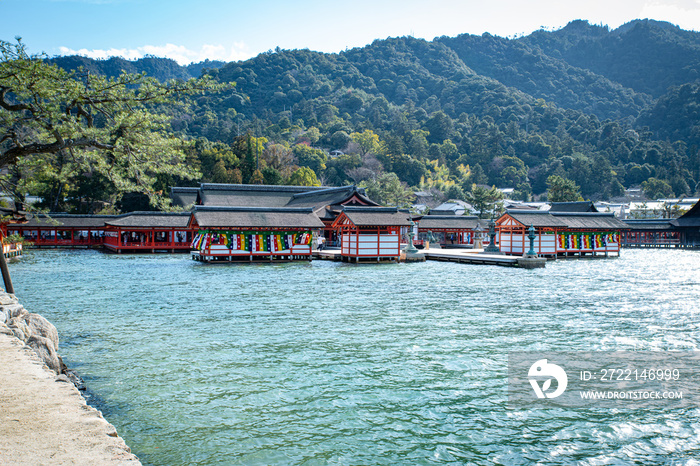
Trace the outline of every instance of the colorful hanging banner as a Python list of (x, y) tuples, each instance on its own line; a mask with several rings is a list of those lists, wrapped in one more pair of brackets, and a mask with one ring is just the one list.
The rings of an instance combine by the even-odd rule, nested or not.
[(617, 243), (619, 240), (619, 234), (615, 232), (561, 232), (556, 235), (557, 241), (557, 248), (562, 251), (565, 250), (585, 250), (604, 249), (612, 243)]
[(582, 235), (582, 249), (584, 249), (588, 250), (592, 249), (591, 244), (591, 236), (589, 235)]
[(295, 245), (309, 245), (312, 238), (311, 232), (267, 232), (263, 233), (255, 232), (225, 231), (216, 231), (200, 230), (194, 237), (191, 243), (191, 249), (204, 252), (212, 247), (213, 245), (222, 246), (232, 251), (263, 252), (282, 252), (290, 250)]

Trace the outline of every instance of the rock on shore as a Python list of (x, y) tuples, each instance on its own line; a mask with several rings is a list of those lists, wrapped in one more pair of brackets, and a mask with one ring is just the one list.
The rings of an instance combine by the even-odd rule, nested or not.
[(21, 306), (15, 296), (0, 292), (0, 465), (74, 465), (79, 464), (102, 465), (141, 465), (138, 459), (118, 435), (115, 428), (104, 419), (99, 411), (87, 405), (57, 353), (59, 340), (56, 328), (42, 316), (29, 312)]
[(0, 293), (0, 325), (0, 333), (12, 334), (21, 341), (34, 350), (42, 361), (51, 369), (58, 374), (62, 373), (62, 365), (57, 352), (59, 342), (58, 333), (54, 325), (40, 315), (28, 312), (18, 301), (14, 295), (4, 293)]

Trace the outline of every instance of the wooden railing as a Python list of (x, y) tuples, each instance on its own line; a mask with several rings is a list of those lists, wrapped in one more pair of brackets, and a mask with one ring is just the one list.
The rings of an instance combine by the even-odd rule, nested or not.
[(112, 236), (105, 236), (104, 244), (112, 249), (131, 249), (135, 250), (140, 249), (148, 250), (153, 249), (171, 249), (190, 250), (190, 242), (164, 241), (155, 240), (147, 238), (143, 240), (133, 240), (129, 238), (125, 242), (118, 237)]
[(680, 239), (676, 238), (658, 238), (656, 239), (641, 239), (623, 240), (623, 245), (638, 245), (648, 244), (671, 245), (677, 245), (681, 244)]
[(67, 239), (54, 237), (40, 237), (36, 238), (32, 237), (26, 237), (27, 241), (31, 242), (35, 246), (95, 246), (103, 244), (103, 238), (98, 236), (96, 237), (80, 237), (71, 239)]
[(2, 251), (5, 257), (13, 257), (18, 256), (22, 254), (23, 244), (21, 243), (12, 243), (6, 244), (2, 243)]

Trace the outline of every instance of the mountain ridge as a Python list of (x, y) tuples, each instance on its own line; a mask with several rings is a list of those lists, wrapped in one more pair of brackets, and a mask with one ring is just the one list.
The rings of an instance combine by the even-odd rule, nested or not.
[[(171, 60), (148, 57), (134, 63), (121, 59), (99, 61), (66, 57), (51, 59), (57, 64), (72, 70), (81, 63), (105, 74), (127, 71), (146, 72), (160, 79), (184, 79), (202, 71), (219, 80), (237, 82), (236, 90), (220, 96), (203, 96), (192, 101), (188, 112), (173, 115), (173, 128), (184, 135), (230, 145), (246, 131), (292, 149), (302, 142), (328, 151), (352, 148), (353, 134), (372, 131), (383, 145), (376, 157), (384, 170), (399, 173), (402, 180), (416, 186), (419, 180), (446, 193), (451, 185), (466, 190), (475, 182), (515, 187), (524, 198), (546, 191), (546, 178), (554, 174), (575, 180), (585, 197), (604, 198), (619, 195), (622, 189), (655, 179), (665, 182), (664, 190), (678, 195), (696, 192), (700, 177), (698, 154), (700, 127), (696, 117), (700, 63), (700, 34), (656, 21), (636, 20), (613, 30), (577, 19), (558, 31), (540, 31), (510, 40), (488, 34), (439, 37), (431, 41), (409, 37), (388, 38), (331, 55), (302, 49), (270, 51), (244, 61), (179, 66)], [(313, 166), (316, 175), (335, 185), (358, 181), (355, 169), (382, 170), (363, 158), (355, 168), (338, 167), (329, 159), (313, 164), (295, 155), (295, 164)], [(224, 169), (237, 170), (233, 161)]]

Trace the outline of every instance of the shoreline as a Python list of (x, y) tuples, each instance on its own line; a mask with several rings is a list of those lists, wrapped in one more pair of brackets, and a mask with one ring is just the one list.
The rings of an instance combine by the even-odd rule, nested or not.
[(77, 464), (138, 466), (140, 462), (117, 432), (115, 427), (104, 419), (101, 412), (88, 404), (78, 388), (82, 380), (63, 364), (56, 351), (58, 344), (58, 335), (54, 326), (41, 316), (29, 312), (21, 306), (14, 295), (0, 292), (0, 359), (2, 363), (0, 374), (0, 463), (9, 465), (36, 464), (68, 465)]

